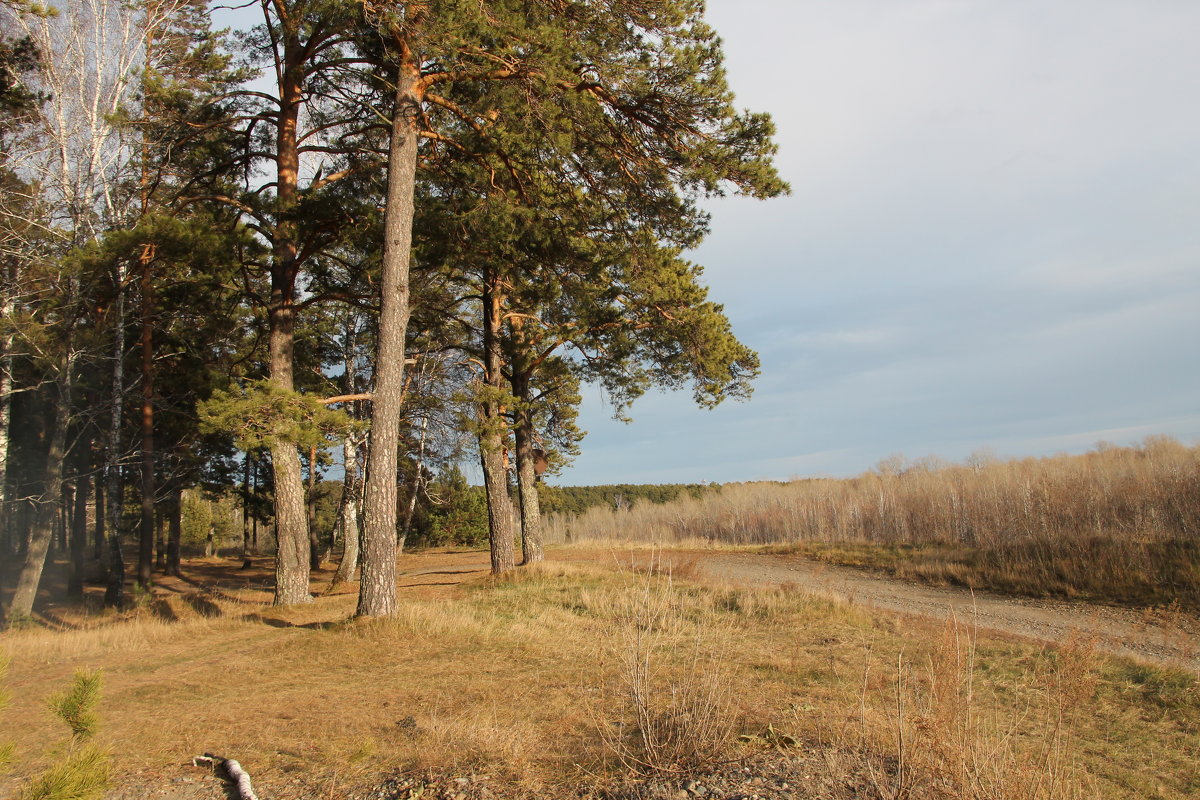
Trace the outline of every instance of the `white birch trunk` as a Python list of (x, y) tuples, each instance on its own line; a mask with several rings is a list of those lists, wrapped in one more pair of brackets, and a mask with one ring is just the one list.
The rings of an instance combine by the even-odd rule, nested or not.
[(340, 583), (352, 581), (358, 568), (361, 535), (359, 521), (363, 483), (358, 463), (358, 451), (361, 441), (358, 437), (348, 437), (343, 446), (345, 474), (342, 501), (339, 511), (338, 528), (343, 539), (343, 555), (332, 583)]
[[(7, 470), (12, 393), (13, 386), (12, 371), (13, 362), (12, 351), (14, 335), (10, 333), (3, 338), (0, 360), (0, 547), (8, 546), (10, 533), (7, 488)], [(6, 319), (12, 315), (15, 309), (15, 266), (10, 266), (7, 271), (0, 314)]]

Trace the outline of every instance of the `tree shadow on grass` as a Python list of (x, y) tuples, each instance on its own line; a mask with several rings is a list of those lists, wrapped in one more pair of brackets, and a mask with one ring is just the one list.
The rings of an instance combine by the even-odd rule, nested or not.
[(223, 615), (223, 610), (217, 603), (202, 594), (194, 593), (182, 595), (183, 601), (199, 614), (206, 618), (216, 618)]
[(312, 630), (329, 630), (338, 626), (339, 622), (323, 621), (304, 623), (294, 623), (289, 621), (271, 617), (265, 617), (259, 614), (252, 613), (244, 616), (243, 619), (249, 622), (257, 622), (271, 627), (280, 628), (298, 628)]

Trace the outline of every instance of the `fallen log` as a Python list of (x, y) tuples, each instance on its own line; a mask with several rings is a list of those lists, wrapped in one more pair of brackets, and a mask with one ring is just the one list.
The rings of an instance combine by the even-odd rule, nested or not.
[(236, 786), (240, 800), (259, 800), (254, 792), (249, 775), (236, 760), (222, 758), (207, 752), (204, 756), (194, 757), (193, 762), (194, 766), (208, 765), (222, 768), (230, 779)]

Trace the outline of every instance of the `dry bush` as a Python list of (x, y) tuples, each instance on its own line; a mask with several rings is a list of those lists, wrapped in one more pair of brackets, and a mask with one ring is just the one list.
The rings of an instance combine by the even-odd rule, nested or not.
[[(901, 470), (896, 463), (851, 479), (807, 479), (786, 483), (734, 484), (700, 498), (686, 497), (663, 505), (641, 504), (621, 511), (598, 507), (573, 518), (549, 517), (550, 538), (573, 541), (605, 540), (677, 545), (684, 542), (741, 545), (784, 544), (807, 546), (815, 555), (887, 568), (904, 576), (1029, 594), (1094, 597), (1148, 605), (1177, 602), (1189, 609), (1200, 608), (1200, 445), (1188, 447), (1165, 437), (1151, 437), (1136, 447), (1103, 446), (1085, 455), (948, 465), (928, 459)], [(860, 543), (885, 547), (872, 553), (853, 552)]]
[(639, 773), (687, 771), (726, 757), (735, 736), (735, 718), (731, 685), (724, 665), (728, 655), (728, 634), (715, 614), (706, 614), (700, 605), (685, 601), (670, 573), (654, 566), (642, 572), (629, 573), (631, 585), (611, 597), (607, 651), (600, 659), (613, 667), (610, 679), (602, 691), (602, 706), (593, 705), (591, 713), (603, 742), (625, 767)]

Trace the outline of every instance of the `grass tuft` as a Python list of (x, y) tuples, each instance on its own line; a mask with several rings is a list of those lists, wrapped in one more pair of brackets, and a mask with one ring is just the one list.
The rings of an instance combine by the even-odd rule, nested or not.
[(637, 773), (684, 772), (711, 764), (725, 757), (735, 736), (732, 690), (724, 665), (728, 657), (728, 633), (718, 619), (720, 612), (736, 608), (725, 594), (707, 607), (694, 605), (695, 596), (678, 590), (670, 574), (656, 579), (659, 571), (651, 569), (616, 600), (607, 656), (618, 667), (604, 695), (603, 711), (593, 709), (600, 737), (625, 767)]

